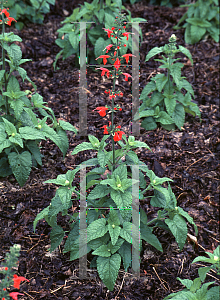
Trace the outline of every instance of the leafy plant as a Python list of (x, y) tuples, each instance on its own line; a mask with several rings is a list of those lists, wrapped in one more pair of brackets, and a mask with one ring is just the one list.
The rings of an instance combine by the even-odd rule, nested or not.
[(209, 267), (203, 267), (198, 269), (199, 277), (194, 279), (193, 281), (188, 279), (184, 279), (176, 278), (187, 288), (183, 290), (176, 293), (173, 293), (164, 298), (164, 300), (170, 299), (177, 300), (218, 300), (220, 296), (220, 287), (216, 286), (212, 287), (208, 290), (209, 286), (215, 283), (215, 281), (204, 283), (201, 287), (201, 284), (205, 279), (208, 272), (213, 268), (219, 276), (220, 272), (220, 265), (219, 267), (220, 259), (220, 246), (218, 246), (213, 253), (205, 252), (208, 254), (209, 258), (202, 256), (195, 258), (192, 263), (199, 262), (197, 261), (203, 262), (207, 262), (213, 264)]
[[(176, 36), (172, 35), (169, 40), (169, 44), (161, 47), (156, 47), (150, 50), (146, 57), (146, 62), (155, 55), (163, 52), (166, 56), (162, 55), (162, 59), (155, 59), (163, 64), (158, 68), (163, 68), (167, 70), (167, 75), (159, 73), (155, 77), (151, 78), (151, 81), (146, 85), (142, 91), (140, 98), (143, 102), (140, 108), (140, 113), (137, 113), (134, 119), (137, 120), (141, 118), (145, 118), (140, 125), (147, 130), (153, 130), (157, 128), (157, 123), (160, 123), (167, 130), (175, 129), (175, 125), (180, 129), (184, 126), (185, 116), (185, 112), (194, 116), (196, 115), (200, 117), (201, 114), (197, 104), (192, 101), (192, 96), (194, 99), (194, 92), (190, 83), (183, 77), (181, 77), (181, 70), (184, 65), (181, 63), (177, 62), (180, 58), (174, 58), (176, 53), (181, 52), (187, 56), (193, 65), (192, 57), (188, 49), (180, 45), (176, 48)], [(148, 95), (152, 93), (150, 97)]]
[(194, 259), (192, 263), (201, 262), (211, 263), (210, 264), (212, 265), (207, 267), (202, 267), (198, 269), (198, 273), (201, 280), (202, 281), (204, 281), (208, 272), (212, 269), (214, 269), (215, 272), (216, 270), (217, 275), (220, 275), (220, 246), (218, 246), (213, 252), (213, 253), (208, 252), (204, 252), (210, 257), (208, 258), (203, 256), (199, 256)]
[[(158, 251), (163, 251), (162, 245), (153, 233), (153, 227), (158, 226), (172, 233), (181, 249), (183, 248), (187, 237), (187, 221), (193, 225), (197, 235), (197, 228), (192, 219), (182, 208), (177, 206), (177, 200), (168, 183), (168, 188), (164, 187), (164, 183), (173, 181), (167, 177), (161, 178), (157, 177), (152, 170), (148, 169), (147, 165), (139, 160), (134, 150), (140, 147), (150, 150), (146, 143), (135, 140), (134, 135), (127, 138), (120, 125), (114, 126), (114, 113), (121, 109), (119, 105), (115, 105), (114, 100), (117, 96), (123, 96), (122, 92), (116, 89), (116, 79), (124, 74), (126, 80), (132, 76), (119, 70), (124, 58), (128, 64), (131, 54), (120, 55), (120, 51), (123, 46), (123, 36), (127, 36), (132, 33), (126, 31), (126, 20), (123, 13), (115, 18), (114, 26), (103, 30), (115, 37), (114, 44), (107, 45), (105, 49), (107, 54), (98, 56), (106, 64), (107, 58), (111, 58), (114, 64), (101, 68), (101, 76), (106, 76), (113, 79), (113, 86), (111, 90), (105, 90), (111, 101), (111, 105), (95, 108), (103, 118), (107, 113), (111, 113), (111, 120), (108, 125), (104, 125), (104, 136), (100, 142), (93, 134), (88, 136), (90, 142), (84, 142), (76, 146), (71, 155), (75, 155), (82, 151), (93, 150), (97, 152), (97, 156), (84, 162), (73, 170), (69, 170), (66, 174), (58, 175), (56, 179), (47, 180), (46, 183), (52, 183), (58, 186), (56, 193), (49, 206), (42, 210), (36, 217), (34, 221), (34, 231), (39, 220), (44, 219), (52, 228), (50, 236), (51, 240), (50, 252), (60, 245), (67, 231), (57, 224), (57, 216), (60, 212), (69, 222), (69, 232), (63, 249), (64, 253), (70, 252), (70, 260), (75, 260), (91, 252), (93, 257), (90, 267), (96, 267), (100, 277), (108, 289), (112, 291), (122, 262), (126, 272), (131, 265), (131, 244), (138, 252), (143, 240), (155, 247)], [(87, 228), (82, 228), (82, 223), (78, 212), (72, 214), (70, 209), (76, 200), (82, 201), (85, 192), (74, 184), (74, 179), (77, 173), (84, 166), (91, 168), (84, 178), (81, 178), (81, 184), (87, 188)], [(160, 208), (157, 213), (157, 217), (149, 221), (145, 212), (141, 208), (138, 224), (132, 223), (132, 210), (135, 206), (134, 197), (139, 202), (138, 198), (145, 201), (151, 196), (151, 206)], [(111, 137), (112, 152), (106, 150), (107, 143), (105, 141)], [(139, 245), (139, 227), (141, 239)], [(131, 167), (136, 165), (136, 171)], [(139, 208), (137, 203), (137, 212)]]
[(150, 4), (154, 5), (158, 5), (163, 6), (170, 7), (172, 8), (174, 6), (178, 6), (182, 3), (184, 3), (187, 1), (185, 0), (150, 0)]
[[(55, 41), (58, 46), (63, 49), (57, 54), (54, 64), (53, 64), (55, 69), (57, 61), (61, 55), (63, 60), (74, 54), (76, 55), (75, 60), (76, 65), (79, 65), (79, 38), (80, 26), (79, 22), (94, 22), (87, 25), (87, 59), (89, 64), (96, 64), (95, 58), (99, 56), (103, 53), (101, 50), (111, 43), (110, 35), (107, 39), (103, 31), (103, 26), (106, 28), (111, 27), (114, 22), (115, 17), (119, 12), (122, 8), (128, 12), (128, 22), (135, 22), (146, 21), (145, 19), (139, 18), (132, 18), (130, 11), (125, 8), (122, 4), (122, 0), (111, 0), (101, 1), (95, 0), (90, 4), (85, 1), (84, 5), (79, 8), (74, 9), (72, 15), (66, 18), (61, 24), (66, 24), (58, 30), (59, 35), (57, 40)], [(129, 40), (127, 47), (124, 51), (126, 54), (127, 48), (132, 51), (131, 37)], [(142, 31), (141, 34), (141, 39), (142, 37)]]
[(21, 30), (26, 22), (31, 22), (35, 23), (42, 24), (44, 19), (44, 15), (48, 13), (50, 10), (50, 5), (55, 5), (55, 0), (7, 0), (7, 6), (10, 10), (11, 15), (17, 20), (19, 20), (15, 25), (15, 27), (19, 30)]
[(21, 246), (16, 244), (12, 246), (14, 247), (10, 247), (10, 252), (6, 254), (6, 261), (7, 262), (3, 263), (3, 268), (0, 272), (4, 275), (5, 275), (3, 279), (0, 282), (0, 298), (1, 300), (5, 300), (9, 299), (9, 296), (14, 299), (17, 300), (18, 295), (23, 295), (23, 294), (16, 292), (14, 292), (8, 293), (7, 288), (9, 288), (13, 283), (14, 288), (20, 289), (20, 282), (25, 280), (29, 282), (29, 280), (21, 276), (17, 276), (13, 271), (12, 268), (16, 265), (20, 252)]
[(216, 41), (214, 42), (219, 42), (219, 4), (218, 0), (199, 0), (190, 4), (183, 5), (180, 7), (189, 7), (186, 13), (182, 16), (177, 25), (172, 28), (176, 29), (180, 29), (179, 25), (185, 21), (185, 24), (181, 27), (185, 28), (185, 42), (188, 44), (194, 44), (200, 41), (206, 36), (210, 36)]
[[(20, 186), (23, 186), (28, 179), (32, 166), (42, 165), (41, 155), (39, 147), (40, 141), (49, 138), (58, 146), (65, 156), (69, 145), (66, 130), (77, 132), (76, 129), (69, 123), (62, 120), (58, 122), (55, 117), (53, 110), (46, 106), (42, 96), (35, 92), (28, 91), (21, 91), (19, 83), (14, 72), (17, 72), (24, 82), (25, 79), (31, 82), (36, 92), (36, 86), (27, 75), (26, 70), (20, 66), (31, 59), (22, 59), (22, 53), (20, 47), (14, 43), (23, 41), (20, 37), (11, 32), (6, 34), (4, 29), (5, 23), (10, 25), (11, 21), (15, 21), (6, 9), (1, 11), (3, 29), (0, 38), (0, 42), (2, 49), (2, 56), (0, 62), (2, 69), (0, 72), (0, 88), (1, 92), (0, 97), (0, 177), (5, 177), (13, 173)], [(48, 119), (52, 125), (46, 124)], [(44, 117), (41, 120), (40, 116)]]

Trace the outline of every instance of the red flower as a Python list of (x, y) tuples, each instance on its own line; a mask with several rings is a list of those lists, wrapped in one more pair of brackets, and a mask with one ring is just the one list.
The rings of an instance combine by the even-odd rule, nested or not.
[(112, 94), (110, 96), (109, 94), (109, 98), (112, 100), (112, 98), (115, 98), (117, 96), (113, 94)]
[(114, 66), (118, 72), (118, 68), (119, 69), (121, 64), (119, 59), (117, 56), (116, 62), (115, 60)]
[(108, 108), (106, 107), (97, 107), (95, 110), (97, 109), (99, 114), (101, 114), (99, 115), (103, 117), (106, 116), (106, 110), (108, 110)]
[(129, 32), (122, 33), (123, 36), (127, 36), (126, 37), (128, 41), (129, 34), (133, 34)]
[(128, 77), (133, 77), (129, 74), (127, 73), (123, 73), (121, 74), (125, 75), (125, 81), (128, 81)]
[(8, 18), (10, 14), (9, 13), (9, 12), (5, 9), (4, 8), (0, 14), (4, 13), (7, 18)]
[(112, 50), (110, 48), (114, 45), (112, 44), (109, 45), (105, 47), (107, 48), (104, 49), (107, 49), (106, 53), (108, 53), (108, 51)]
[(128, 45), (124, 44), (124, 48), (125, 47)]
[(112, 32), (113, 34), (113, 31), (109, 29), (101, 28), (103, 29), (107, 32), (108, 36), (109, 39)]
[(104, 134), (108, 134), (107, 125), (105, 125), (100, 128), (104, 128)]
[(108, 69), (104, 68), (100, 68), (102, 71), (101, 76), (104, 76), (106, 71), (107, 74), (108, 79), (109, 78), (110, 72)]
[(129, 54), (123, 54), (125, 55), (121, 55), (126, 59), (126, 63), (128, 63), (129, 59), (129, 56), (132, 56), (137, 57), (135, 55)]
[(5, 267), (5, 271), (9, 270), (8, 269), (8, 267)]
[(117, 110), (117, 107), (114, 107), (114, 110)]
[(113, 30), (116, 28), (114, 27), (110, 28)]
[(105, 90), (104, 93), (109, 94), (110, 94), (110, 90), (106, 91), (108, 90)]
[(119, 111), (122, 111), (122, 108), (119, 108)]
[(120, 141), (122, 139), (122, 135), (125, 134), (123, 131), (118, 131), (116, 132), (115, 133), (115, 134), (113, 138), (115, 142), (118, 141)]
[(20, 287), (20, 282), (26, 280), (29, 282), (29, 280), (23, 277), (19, 276), (18, 276), (15, 274), (13, 275), (14, 279), (13, 277), (14, 283), (14, 288), (15, 288), (19, 289)]
[(119, 95), (122, 96), (123, 96), (123, 93), (121, 91)]
[(10, 17), (8, 17), (8, 20), (6, 24), (10, 26), (11, 26), (11, 22), (13, 21), (17, 22), (14, 18)]
[(107, 62), (107, 58), (111, 57), (108, 55), (102, 55), (97, 58), (96, 59), (96, 60), (100, 58), (104, 58), (103, 59), (104, 66)]
[(12, 297), (14, 300), (18, 300), (18, 297), (17, 299), (18, 295), (25, 295), (17, 292), (13, 292), (9, 294), (11, 298)]

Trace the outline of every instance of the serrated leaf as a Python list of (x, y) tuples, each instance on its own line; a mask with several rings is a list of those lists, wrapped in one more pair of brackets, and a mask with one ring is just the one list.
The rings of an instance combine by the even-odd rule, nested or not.
[(167, 111), (170, 116), (172, 116), (173, 113), (176, 105), (176, 99), (174, 98), (169, 98), (171, 99), (165, 98), (164, 101)]
[(77, 49), (79, 44), (79, 36), (75, 34), (77, 33), (73, 32), (70, 32), (69, 35), (69, 39), (71, 46), (72, 44), (73, 49)]
[(23, 141), (20, 135), (20, 134), (17, 133), (15, 136), (10, 136), (9, 138), (10, 142), (11, 142), (18, 145), (22, 148), (23, 148)]
[(61, 243), (63, 239), (65, 233), (62, 228), (61, 226), (57, 225), (57, 226), (52, 228), (50, 235), (51, 243), (50, 252), (54, 251)]
[(19, 119), (22, 112), (23, 111), (24, 103), (22, 100), (15, 100), (17, 101), (12, 101), (10, 104), (10, 106), (14, 111), (16, 119)]
[(7, 92), (13, 92), (11, 91), (15, 92), (19, 92), (20, 90), (20, 86), (18, 81), (15, 76), (12, 75), (9, 80), (7, 87)]
[(150, 50), (146, 57), (145, 61), (148, 61), (151, 57), (155, 56), (155, 55), (160, 53), (163, 52), (163, 47), (154, 47), (154, 48)]
[(34, 232), (35, 232), (38, 221), (45, 218), (48, 214), (49, 210), (49, 206), (45, 208), (39, 213), (38, 213), (33, 223), (33, 228)]
[(50, 127), (45, 123), (42, 127), (42, 133), (48, 138), (54, 142), (60, 149), (61, 151), (62, 145), (62, 144), (61, 140), (59, 136), (54, 129)]
[(0, 153), (6, 148), (10, 147), (12, 144), (9, 139), (5, 139), (4, 141), (1, 141), (0, 148)]
[(70, 204), (72, 194), (73, 190), (72, 188), (66, 187), (59, 187), (57, 191), (57, 192), (59, 196), (61, 201), (64, 208), (64, 209), (68, 209)]
[(91, 143), (85, 142), (82, 143), (76, 146), (72, 153), (70, 154), (73, 155), (77, 154), (77, 153), (82, 151), (94, 149)]
[(87, 229), (87, 242), (89, 242), (94, 239), (104, 236), (108, 230), (107, 226), (106, 225), (106, 219), (102, 218), (95, 221), (90, 224)]
[(111, 252), (107, 245), (101, 245), (101, 246), (97, 248), (97, 249), (92, 252), (93, 255), (98, 255), (100, 257), (109, 257), (111, 256)]
[(111, 197), (116, 204), (118, 208), (121, 207), (121, 208), (130, 207), (130, 206), (132, 202), (132, 193), (127, 190), (124, 191), (124, 193), (119, 191), (114, 190), (112, 189), (110, 194), (111, 196)]
[(10, 122), (6, 119), (4, 118), (2, 118), (5, 124), (5, 131), (6, 131), (8, 135), (16, 134), (17, 132), (16, 127)]
[(124, 222), (123, 224), (123, 228), (121, 228), (120, 232), (120, 236), (124, 239), (129, 243), (132, 244), (132, 223), (130, 222)]
[(120, 233), (121, 227), (118, 226), (113, 224), (111, 225), (112, 224), (108, 224), (108, 229), (111, 239), (112, 245), (115, 245), (118, 239)]
[(179, 246), (180, 250), (182, 250), (185, 244), (187, 236), (187, 226), (185, 221), (180, 215), (176, 214), (173, 219), (174, 220), (166, 219), (165, 221), (175, 238)]
[(185, 116), (185, 111), (183, 106), (182, 105), (182, 104), (177, 103), (175, 107), (174, 111), (172, 115), (172, 118), (175, 123), (180, 130), (182, 129), (180, 128), (184, 126)]
[(107, 195), (108, 193), (109, 195), (109, 191), (110, 191), (108, 187), (104, 186), (99, 184), (99, 185), (96, 186), (90, 193), (87, 198), (89, 200), (94, 199), (98, 199), (103, 197)]
[(149, 130), (153, 130), (157, 128), (157, 125), (153, 117), (147, 117), (142, 121), (141, 126), (142, 127), (146, 130), (148, 131)]
[(172, 65), (170, 69), (172, 77), (173, 77), (174, 81), (178, 87), (179, 84), (179, 81), (181, 77), (181, 69), (184, 65), (181, 63), (176, 63)]
[(75, 127), (73, 125), (66, 121), (60, 120), (59, 121), (59, 126), (64, 130), (72, 131), (76, 133), (77, 133), (77, 131)]
[(211, 23), (201, 18), (198, 18), (195, 17), (191, 18), (187, 18), (186, 21), (191, 24), (197, 27), (200, 26), (198, 27), (203, 27), (208, 28), (206, 27), (211, 27)]
[(59, 146), (60, 149), (63, 154), (63, 159), (64, 159), (66, 154), (69, 147), (69, 144), (67, 135), (66, 131), (60, 128), (60, 129), (57, 130), (57, 135), (58, 135), (61, 142)]
[(174, 120), (164, 111), (160, 111), (157, 119), (157, 122), (160, 122), (161, 124), (168, 125), (174, 123)]
[(121, 260), (121, 256), (117, 253), (115, 255), (114, 253), (111, 257), (105, 258), (107, 257), (98, 257), (97, 260), (97, 268), (99, 275), (101, 279), (108, 289), (109, 291), (113, 291), (115, 282), (117, 278), (119, 269), (120, 269)]
[(118, 251), (118, 252), (121, 256), (123, 261), (123, 265), (126, 273), (128, 269), (128, 267), (132, 266), (131, 265), (131, 244), (126, 241), (124, 241), (124, 242)]
[(97, 155), (98, 161), (101, 167), (104, 167), (106, 163), (106, 157), (105, 152), (100, 150)]
[(25, 127), (21, 127), (19, 128), (19, 132), (22, 138), (26, 140), (34, 140), (41, 139), (46, 140), (44, 133), (41, 131), (32, 127), (26, 126)]
[(141, 239), (143, 239), (148, 243), (154, 247), (158, 250), (162, 252), (163, 252), (163, 249), (161, 244), (157, 238), (152, 232), (152, 229), (145, 224), (144, 225), (141, 221), (140, 225)]
[(145, 100), (143, 99), (147, 98), (148, 94), (156, 90), (156, 83), (154, 81), (150, 81), (144, 88), (142, 91), (140, 96), (140, 100)]
[(187, 81), (187, 80), (183, 79), (180, 81), (180, 85), (182, 89), (183, 88), (191, 94), (192, 94), (193, 98), (194, 96), (194, 91), (191, 84)]
[(8, 157), (11, 168), (14, 175), (20, 186), (23, 186), (27, 180), (29, 176), (31, 169), (32, 165), (32, 161), (30, 152), (26, 151), (25, 151), (20, 154), (13, 152), (9, 153)]
[(168, 80), (168, 79), (165, 75), (161, 74), (157, 74), (155, 77), (156, 85), (158, 91), (161, 92)]
[(78, 245), (78, 251), (79, 249), (79, 240), (76, 239), (79, 239), (79, 221), (78, 221), (76, 222), (75, 222), (73, 227), (72, 229), (68, 235), (67, 239), (65, 243), (64, 250), (63, 248), (63, 253), (66, 253), (72, 250), (73, 250), (74, 246), (74, 245), (77, 241)]
[(194, 222), (193, 218), (185, 211), (180, 207), (178, 207), (178, 210), (179, 214), (180, 214), (187, 219), (188, 222), (194, 226), (195, 233), (197, 236), (198, 232), (198, 229), (195, 223)]

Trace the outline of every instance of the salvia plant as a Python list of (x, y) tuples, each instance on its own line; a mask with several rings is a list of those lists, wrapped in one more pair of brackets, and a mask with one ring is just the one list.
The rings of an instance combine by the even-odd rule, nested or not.
[[(5, 33), (5, 24), (11, 26), (11, 22), (15, 20), (10, 15), (7, 9), (3, 8), (0, 13), (2, 18), (1, 22), (2, 26), (2, 34), (0, 34), (0, 42), (2, 50), (2, 56), (0, 62), (2, 68), (0, 71), (0, 159), (0, 177), (6, 177), (13, 173), (20, 186), (23, 186), (28, 179), (32, 166), (42, 165), (42, 161), (39, 144), (42, 140), (50, 139), (58, 146), (65, 156), (69, 145), (66, 130), (73, 131), (76, 133), (76, 129), (69, 123), (62, 120), (58, 122), (55, 117), (53, 110), (46, 106), (42, 96), (36, 92), (36, 86), (27, 75), (26, 70), (20, 66), (31, 59), (22, 59), (22, 52), (19, 46), (14, 43), (23, 41), (20, 37), (12, 32)], [(17, 73), (24, 80), (31, 82), (35, 90), (34, 94), (30, 90), (21, 91), (19, 83), (17, 79)], [(48, 119), (51, 125), (46, 124)]]
[[(181, 58), (174, 58), (176, 53), (181, 52), (188, 57), (193, 65), (192, 57), (188, 49), (180, 45), (176, 47), (176, 37), (173, 33), (169, 39), (169, 43), (161, 47), (156, 47), (150, 50), (146, 57), (146, 61), (157, 54), (164, 53), (161, 59), (156, 59), (154, 60), (163, 63), (159, 68), (167, 69), (166, 74), (159, 73), (154, 77), (152, 77), (150, 82), (146, 85), (142, 91), (140, 98), (143, 102), (139, 110), (134, 119), (144, 118), (141, 124), (141, 126), (147, 130), (153, 130), (157, 128), (157, 123), (161, 124), (161, 126), (168, 130), (176, 129), (176, 125), (180, 129), (184, 126), (185, 118), (185, 113), (188, 113), (192, 115), (201, 117), (201, 114), (197, 104), (192, 101), (194, 97), (194, 92), (192, 86), (185, 78), (181, 76), (181, 69), (183, 68), (184, 64), (177, 62)], [(151, 96), (147, 95), (151, 94)]]
[[(57, 54), (56, 59), (53, 65), (56, 69), (56, 63), (61, 55), (63, 60), (67, 58), (73, 54), (75, 54), (75, 61), (76, 65), (79, 65), (79, 40), (80, 26), (79, 22), (92, 22), (87, 24), (87, 59), (89, 64), (96, 64), (95, 58), (102, 54), (102, 51), (106, 46), (110, 44), (110, 39), (104, 33), (102, 28), (105, 27), (106, 28), (111, 27), (114, 22), (115, 17), (121, 9), (128, 11), (128, 22), (134, 22), (147, 21), (142, 18), (132, 18), (130, 11), (125, 8), (122, 4), (122, 0), (111, 0), (101, 1), (95, 0), (90, 4), (85, 1), (84, 5), (79, 8), (74, 9), (72, 15), (68, 17), (62, 22), (65, 25), (58, 30), (58, 38), (55, 42), (62, 50)], [(131, 38), (126, 45), (126, 49), (123, 50), (126, 54), (127, 48), (131, 50)], [(141, 38), (142, 40), (142, 32), (140, 32)]]
[[(219, 42), (219, 0), (199, 0), (188, 4), (180, 6), (183, 7), (188, 7), (187, 12), (182, 16), (177, 25), (172, 28), (176, 29), (180, 29), (181, 27), (185, 28), (185, 42), (188, 44), (193, 44), (197, 43), (205, 37), (210, 35), (214, 40), (215, 42)], [(180, 26), (181, 22), (185, 22), (184, 25)]]
[(22, 276), (17, 276), (19, 275), (14, 274), (13, 267), (15, 267), (19, 257), (20, 253), (21, 246), (16, 244), (12, 246), (14, 247), (10, 247), (10, 252), (6, 254), (6, 260), (1, 267), (0, 271), (4, 276), (4, 277), (0, 282), (0, 299), (3, 300), (7, 300), (13, 298), (11, 299), (17, 300), (18, 295), (25, 295), (18, 292), (10, 292), (9, 294), (8, 288), (13, 285), (14, 288), (19, 289), (21, 281), (28, 281), (29, 283), (29, 280)]
[[(95, 59), (102, 59), (105, 67), (98, 68), (102, 71), (101, 75), (113, 80), (112, 89), (104, 90), (111, 102), (105, 106), (100, 106), (95, 109), (102, 117), (111, 115), (109, 122), (103, 126), (104, 130), (104, 136), (100, 142), (93, 134), (88, 136), (90, 142), (84, 142), (76, 146), (72, 153), (74, 155), (85, 150), (96, 150), (97, 156), (84, 162), (73, 170), (69, 170), (66, 174), (58, 175), (56, 179), (47, 180), (46, 183), (52, 183), (58, 186), (56, 193), (49, 206), (42, 210), (34, 220), (34, 231), (39, 220), (44, 219), (52, 228), (50, 235), (51, 243), (50, 251), (54, 251), (62, 242), (66, 236), (63, 253), (70, 252), (70, 260), (78, 259), (90, 252), (94, 255), (89, 268), (97, 268), (99, 276), (108, 289), (112, 292), (122, 262), (126, 272), (131, 265), (131, 246), (138, 251), (144, 240), (162, 253), (163, 249), (159, 240), (153, 233), (153, 227), (158, 226), (172, 233), (181, 249), (183, 248), (187, 237), (187, 221), (193, 225), (197, 235), (197, 228), (192, 219), (181, 207), (177, 206), (177, 201), (169, 183), (167, 188), (164, 184), (173, 181), (167, 177), (161, 178), (157, 177), (152, 170), (148, 169), (147, 165), (140, 160), (134, 150), (141, 147), (151, 150), (145, 142), (137, 141), (134, 136), (127, 137), (120, 125), (114, 123), (114, 114), (122, 108), (115, 102), (118, 96), (123, 97), (123, 93), (117, 86), (116, 79), (122, 76), (123, 80), (129, 80), (131, 75), (122, 71), (121, 66), (123, 61), (129, 62), (132, 54), (121, 54), (121, 50), (125, 48), (123, 37), (127, 38), (131, 33), (126, 31), (127, 21), (125, 14), (119, 14), (115, 19), (111, 27), (104, 29), (112, 43), (105, 47), (106, 54), (101, 55)], [(138, 224), (132, 223), (132, 207), (134, 207), (134, 197), (147, 201), (146, 193), (151, 195), (151, 205), (160, 209), (154, 219), (149, 220), (144, 210), (140, 209)], [(84, 194), (81, 185), (85, 184), (87, 224), (87, 228), (81, 228), (80, 212), (72, 213), (71, 209), (77, 199), (82, 201)], [(85, 166), (89, 167), (89, 172), (81, 179), (80, 190), (74, 184), (75, 175)], [(64, 230), (57, 222), (57, 216), (60, 212), (69, 223)], [(107, 139), (111, 139), (108, 143), (111, 147), (111, 152), (105, 149)], [(112, 65), (106, 64), (109, 57), (113, 61)], [(139, 225), (140, 227), (140, 241), (139, 245)], [(133, 196), (136, 190), (137, 195)], [(139, 212), (139, 205), (137, 211)]]
[(215, 281), (209, 282), (202, 284), (205, 279), (208, 272), (212, 269), (218, 275), (220, 275), (220, 245), (212, 252), (214, 253), (206, 252), (209, 257), (200, 256), (194, 259), (192, 263), (199, 262), (206, 262), (212, 264), (210, 267), (203, 267), (198, 269), (199, 277), (194, 279), (193, 281), (188, 279), (183, 279), (177, 278), (186, 288), (183, 290), (176, 293), (172, 293), (163, 299), (166, 300), (170, 299), (177, 300), (218, 300), (220, 296), (220, 286), (214, 286), (209, 289), (208, 290), (209, 286), (215, 284)]
[(11, 15), (18, 21), (15, 25), (15, 26), (18, 30), (22, 29), (25, 23), (30, 22), (41, 24), (43, 23), (44, 19), (44, 15), (48, 13), (50, 10), (50, 5), (55, 5), (55, 0), (7, 0), (7, 6), (10, 10)]

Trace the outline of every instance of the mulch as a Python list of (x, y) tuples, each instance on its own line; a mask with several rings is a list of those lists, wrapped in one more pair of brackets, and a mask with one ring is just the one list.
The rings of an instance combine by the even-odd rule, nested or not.
[[(219, 132), (219, 45), (209, 38), (194, 45), (186, 45), (184, 41), (184, 30), (173, 31), (173, 27), (187, 9), (183, 8), (173, 8), (150, 6), (144, 1), (132, 5), (127, 5), (133, 16), (147, 19), (148, 23), (140, 25), (143, 33), (143, 42), (140, 48), (140, 93), (153, 75), (160, 71), (159, 64), (152, 59), (146, 63), (145, 58), (149, 50), (156, 46), (160, 47), (166, 44), (171, 34), (175, 33), (179, 43), (191, 51), (194, 63), (193, 68), (187, 58), (183, 58), (184, 67), (182, 73), (192, 85), (195, 93), (195, 102), (199, 105), (202, 121), (187, 115), (184, 130), (168, 132), (161, 127), (153, 131), (141, 130), (138, 139), (148, 144), (153, 152), (141, 148), (136, 150), (139, 157), (145, 163), (160, 177), (165, 176), (172, 179), (171, 187), (176, 196), (178, 204), (193, 218), (199, 230), (197, 246), (188, 241), (180, 253), (174, 237), (161, 229), (154, 230), (162, 245), (165, 252), (161, 253), (145, 242), (141, 254), (140, 277), (136, 278), (121, 269), (113, 292), (108, 292), (94, 270), (88, 270), (86, 279), (79, 279), (79, 261), (69, 261), (68, 253), (62, 255), (62, 245), (53, 252), (49, 253), (50, 241), (49, 236), (51, 229), (43, 220), (39, 222), (35, 234), (33, 230), (33, 222), (37, 214), (48, 205), (55, 192), (55, 186), (43, 182), (66, 172), (87, 159), (94, 157), (94, 153), (86, 150), (72, 157), (71, 153), (76, 146), (83, 141), (88, 141), (87, 137), (69, 133), (69, 150), (64, 160), (58, 147), (49, 141), (42, 141), (43, 166), (33, 169), (27, 182), (21, 189), (12, 176), (0, 179), (0, 262), (4, 260), (5, 254), (14, 243), (21, 243), (21, 253), (16, 273), (29, 279), (29, 283), (23, 282), (20, 290), (24, 295), (19, 299), (61, 299), (65, 300), (93, 299), (160, 300), (172, 292), (180, 291), (183, 287), (176, 277), (194, 280), (198, 275), (198, 264), (190, 264), (196, 256), (205, 255), (205, 251), (213, 251), (219, 244), (219, 173), (220, 169), (219, 158), (220, 143)], [(32, 62), (27, 62), (24, 67), (28, 75), (37, 87), (37, 91), (54, 111), (56, 117), (68, 121), (79, 129), (79, 72), (75, 64), (74, 55), (63, 61), (58, 61), (59, 70), (54, 71), (52, 64), (60, 48), (54, 43), (58, 35), (57, 31), (61, 26), (60, 22), (64, 20), (66, 11), (70, 14), (80, 1), (76, 3), (69, 1), (61, 1), (46, 16), (43, 25), (29, 24), (22, 31), (12, 30), (22, 38), (21, 46), (24, 58), (31, 58)], [(104, 131), (100, 127), (108, 123), (108, 118), (101, 118), (93, 109), (106, 104), (105, 83), (101, 78), (100, 74), (88, 68), (87, 77), (88, 95), (88, 134), (92, 134), (101, 139)], [(118, 102), (123, 110), (116, 115), (116, 122), (128, 135), (131, 128), (131, 82), (123, 82), (122, 86), (124, 95)], [(149, 221), (158, 210), (150, 206), (150, 198), (141, 201), (141, 207), (146, 211)], [(21, 83), (22, 90), (31, 89), (30, 83)], [(59, 224), (65, 225), (64, 219), (59, 216)], [(194, 235), (193, 227), (189, 226), (189, 234)], [(206, 281), (213, 281), (212, 277), (208, 276)]]

